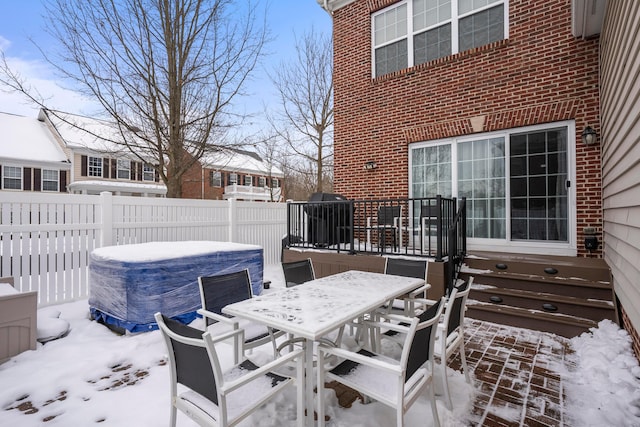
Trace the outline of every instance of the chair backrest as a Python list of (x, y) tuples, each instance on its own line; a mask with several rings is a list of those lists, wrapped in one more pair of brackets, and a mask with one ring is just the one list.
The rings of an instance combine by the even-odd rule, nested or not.
[(395, 219), (401, 217), (401, 206), (382, 206), (378, 208), (377, 217), (377, 225), (395, 225)]
[(313, 267), (312, 260), (309, 258), (304, 260), (289, 262), (283, 262), (282, 265), (286, 287), (295, 286), (315, 279), (315, 273)]
[(203, 331), (191, 327), (169, 318), (157, 312), (155, 317), (168, 349), (171, 366), (171, 381), (185, 386), (205, 397), (217, 405), (218, 397), (215, 378), (209, 355), (202, 337)]
[[(245, 300), (252, 297), (250, 276), (247, 269), (236, 272), (222, 274), (214, 276), (202, 276), (198, 278), (202, 305), (204, 309), (223, 316), (222, 308), (229, 304)], [(211, 323), (208, 320), (207, 324)]]
[(409, 277), (421, 278), (426, 280), (428, 265), (428, 260), (415, 260), (387, 257), (385, 264), (385, 269), (384, 273), (387, 274)]
[[(437, 326), (438, 321), (444, 309), (444, 298), (441, 298), (438, 302), (422, 313), (417, 318), (417, 322), (414, 335), (410, 345), (404, 347), (402, 358), (406, 357), (406, 371), (405, 381), (408, 381), (419, 368), (432, 358), (435, 339)], [(406, 339), (411, 339), (408, 335)], [(406, 356), (404, 354), (406, 350)]]
[(458, 329), (464, 320), (465, 309), (467, 297), (469, 294), (474, 277), (470, 277), (469, 280), (463, 282), (457, 286), (454, 287), (447, 304), (446, 310), (447, 336)]
[(422, 223), (425, 223), (424, 219), (426, 219), (426, 225), (430, 227), (437, 225), (437, 218), (439, 206), (431, 204), (421, 204), (420, 217)]

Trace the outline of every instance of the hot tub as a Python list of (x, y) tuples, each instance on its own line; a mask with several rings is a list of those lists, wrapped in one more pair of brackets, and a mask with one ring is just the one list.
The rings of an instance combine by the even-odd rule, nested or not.
[(187, 323), (195, 319), (197, 309), (201, 308), (201, 303), (198, 284), (198, 277), (234, 272), (245, 269), (249, 270), (254, 295), (261, 295), (263, 287), (263, 250), (261, 246), (223, 242), (201, 241), (159, 242), (113, 246), (96, 249), (90, 253), (89, 274), (89, 306), (93, 318), (118, 331), (141, 332), (158, 328), (152, 315), (159, 311), (168, 316)]

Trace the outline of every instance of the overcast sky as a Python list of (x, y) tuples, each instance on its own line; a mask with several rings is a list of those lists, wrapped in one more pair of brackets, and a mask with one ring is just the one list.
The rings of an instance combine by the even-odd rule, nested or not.
[[(24, 77), (29, 85), (36, 87), (43, 96), (49, 99), (47, 103), (50, 107), (73, 113), (90, 115), (95, 108), (90, 100), (84, 99), (59, 85), (51, 68), (43, 59), (33, 40), (44, 50), (54, 42), (43, 30), (43, 0), (4, 1), (0, 2), (0, 50), (4, 51), (13, 68)], [(257, 0), (263, 5), (269, 3), (269, 9), (267, 20), (274, 40), (266, 49), (271, 53), (261, 68), (255, 70), (254, 80), (247, 90), (253, 95), (240, 101), (238, 106), (243, 112), (256, 113), (263, 111), (263, 104), (273, 104), (272, 98), (275, 92), (266, 73), (282, 62), (295, 58), (295, 35), (299, 38), (313, 26), (316, 32), (328, 35), (331, 33), (331, 18), (318, 4), (316, 0)], [(5, 93), (0, 87), (0, 111), (33, 117), (37, 116), (38, 108), (19, 95)]]

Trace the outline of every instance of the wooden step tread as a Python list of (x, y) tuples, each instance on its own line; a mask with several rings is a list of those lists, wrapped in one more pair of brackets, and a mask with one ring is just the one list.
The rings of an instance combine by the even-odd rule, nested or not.
[(470, 292), (477, 292), (485, 294), (489, 294), (519, 297), (543, 301), (555, 301), (568, 304), (609, 309), (614, 309), (614, 305), (612, 301), (608, 300), (592, 299), (588, 299), (556, 294), (516, 289), (505, 288), (478, 283), (474, 281)]
[(467, 298), (467, 304), (468, 308), (485, 311), (495, 312), (515, 316), (540, 320), (544, 319), (550, 322), (565, 324), (579, 327), (588, 328), (597, 326), (597, 322), (589, 319), (557, 313), (551, 313), (539, 310), (525, 309), (510, 306), (487, 303)]
[(478, 280), (478, 278), (485, 277), (489, 278), (510, 279), (521, 281), (526, 281), (540, 283), (555, 283), (567, 286), (574, 286), (596, 289), (611, 290), (611, 282), (595, 282), (577, 278), (568, 278), (557, 276), (546, 276), (530, 274), (525, 274), (510, 272), (500, 272), (487, 270), (483, 271), (472, 270), (462, 268), (461, 274), (473, 276)]

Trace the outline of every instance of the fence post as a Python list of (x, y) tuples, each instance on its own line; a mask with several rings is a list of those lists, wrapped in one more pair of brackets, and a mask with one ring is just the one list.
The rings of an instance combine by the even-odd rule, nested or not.
[(237, 242), (237, 204), (235, 198), (228, 199), (229, 205), (229, 242)]
[(103, 247), (113, 245), (113, 200), (112, 193), (107, 191), (100, 192), (102, 216), (102, 222), (100, 232), (100, 246)]

